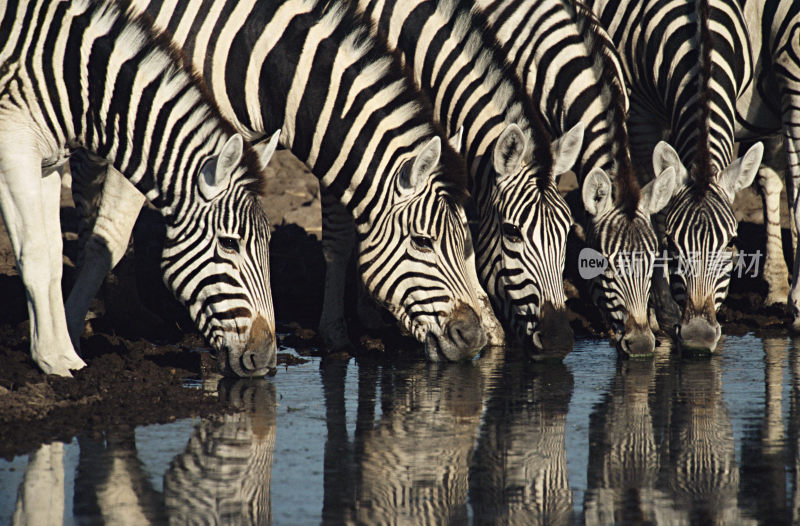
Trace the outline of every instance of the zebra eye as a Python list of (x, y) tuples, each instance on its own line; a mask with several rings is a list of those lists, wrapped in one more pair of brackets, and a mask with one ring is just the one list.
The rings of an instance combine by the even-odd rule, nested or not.
[(522, 241), (522, 235), (520, 229), (516, 226), (510, 223), (504, 223), (502, 228), (503, 230), (503, 234), (512, 242), (518, 242)]
[(218, 239), (220, 245), (222, 249), (228, 252), (238, 252), (239, 248), (239, 241), (237, 238), (226, 236), (219, 236)]
[(736, 235), (729, 240), (727, 247), (729, 249), (735, 249), (739, 243), (739, 239)]
[(431, 238), (426, 236), (418, 235), (411, 235), (411, 241), (414, 248), (422, 252), (429, 252), (433, 251), (433, 242)]

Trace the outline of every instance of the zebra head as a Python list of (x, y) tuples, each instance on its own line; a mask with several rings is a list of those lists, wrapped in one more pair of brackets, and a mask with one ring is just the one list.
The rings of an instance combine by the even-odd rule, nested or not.
[(482, 323), (476, 290), (477, 282), (474, 268), (470, 269), (468, 263), (472, 250), (466, 218), (461, 206), (454, 197), (451, 183), (442, 176), (444, 156), (456, 161), (461, 169), (466, 170), (456, 153), (450, 148), (443, 150), (440, 137), (432, 137), (418, 152), (416, 156), (403, 162), (391, 184), (391, 200), (366, 232), (359, 231), (359, 268), (367, 290), (396, 317), (402, 327), (424, 344), (427, 357), (434, 362), (444, 358), (454, 361), (473, 358), (488, 341)]
[(262, 376), (276, 368), (277, 351), (274, 316), (269, 280), (268, 244), (270, 235), (268, 220), (258, 200), (257, 188), (262, 180), (260, 173), (277, 146), (278, 132), (264, 147), (260, 161), (237, 133), (231, 136), (215, 156), (206, 159), (198, 171), (194, 190), (196, 195), (185, 212), (168, 217), (166, 239), (161, 264), (165, 283), (188, 309), (193, 320), (216, 352), (219, 367), (222, 374), (246, 377)]
[(495, 142), (493, 156), (495, 179), (491, 192), (493, 214), (482, 214), (477, 252), (479, 272), (495, 307), (525, 347), (532, 350), (535, 358), (562, 358), (572, 350), (573, 334), (567, 319), (563, 281), (567, 236), (572, 224), (570, 209), (556, 188), (556, 176), (569, 170), (579, 155), (584, 128), (580, 123), (554, 143), (552, 163), (541, 161), (534, 151), (537, 145), (514, 123), (506, 127)]
[(653, 229), (650, 217), (665, 207), (673, 195), (676, 182), (674, 171), (670, 169), (657, 177), (642, 189), (637, 208), (627, 209), (622, 202), (615, 204), (612, 194), (614, 188), (608, 175), (601, 168), (595, 168), (587, 175), (582, 188), (582, 198), (585, 210), (592, 217), (587, 234), (588, 246), (604, 256), (607, 265), (603, 272), (592, 279), (590, 288), (593, 301), (607, 317), (614, 331), (618, 348), (623, 354), (631, 356), (652, 354), (655, 348), (655, 338), (650, 327), (648, 312), (648, 303), (655, 256), (658, 248), (657, 237)]
[(714, 352), (721, 336), (721, 328), (716, 318), (716, 313), (726, 296), (737, 251), (735, 246), (737, 222), (732, 209), (735, 193), (751, 184), (760, 166), (763, 150), (762, 142), (756, 143), (743, 156), (715, 175), (708, 188), (698, 189), (674, 149), (662, 140), (656, 147), (652, 156), (655, 174), (674, 169), (678, 182), (675, 193), (666, 209), (666, 238), (668, 254), (670, 288), (673, 296), (682, 309), (682, 316), (676, 331), (679, 344), (688, 349)]

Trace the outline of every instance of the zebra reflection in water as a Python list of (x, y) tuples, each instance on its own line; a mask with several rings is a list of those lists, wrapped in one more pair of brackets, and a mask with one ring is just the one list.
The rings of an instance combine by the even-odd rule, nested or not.
[[(270, 484), (275, 437), (276, 397), (274, 384), (264, 379), (222, 379), (218, 389), (220, 399), (243, 411), (201, 420), (183, 452), (175, 457), (165, 475), (163, 496), (154, 489), (137, 451), (134, 428), (108, 432), (100, 439), (79, 437), (80, 455), (75, 482), (74, 515), (80, 524), (187, 524), (206, 523), (245, 524), (269, 524), (271, 520)], [(31, 456), (24, 483), (20, 488), (13, 524), (62, 524), (64, 512), (64, 476), (62, 443), (44, 445)], [(46, 506), (42, 504), (41, 494), (51, 495)]]
[(653, 518), (655, 514), (653, 510), (660, 464), (659, 450), (654, 429), (656, 415), (661, 414), (651, 408), (649, 396), (654, 389), (656, 361), (668, 359), (668, 355), (658, 351), (655, 361), (630, 361), (620, 362), (606, 394), (590, 417), (588, 483), (588, 489), (585, 495), (584, 512), (586, 525), (607, 524), (617, 519), (624, 523), (629, 518), (627, 513), (632, 512), (635, 517)]
[[(326, 401), (328, 433), (325, 454), (325, 501), (323, 509), (323, 524), (457, 524), (467, 523), (468, 472), (478, 434), (490, 372), (496, 367), (502, 353), (494, 348), (476, 362), (453, 364), (418, 363), (380, 366), (359, 363), (359, 396), (354, 441), (349, 441), (346, 424), (344, 389), (346, 364), (331, 362), (322, 364), (321, 372)], [(375, 421), (373, 413), (379, 379), (382, 415)]]
[(275, 442), (276, 394), (274, 385), (267, 380), (247, 381), (224, 379), (219, 384), (219, 397), (245, 412), (229, 414), (216, 418), (204, 419), (196, 429), (184, 452), (174, 459), (164, 477), (164, 497), (170, 524), (191, 524), (208, 522), (231, 524), (268, 524), (272, 521), (270, 488), (273, 457)]
[(567, 475), (567, 460), (565, 442), (566, 415), (573, 392), (573, 376), (567, 367), (560, 363), (532, 363), (509, 352), (504, 365), (497, 373), (497, 379), (488, 397), (487, 407), (475, 455), (475, 461), (470, 470), (470, 500), (477, 524), (563, 525), (572, 524), (573, 498)]
[(591, 417), (589, 474), (585, 506), (585, 521), (587, 525), (630, 521), (672, 524), (756, 524), (740, 506), (740, 471), (736, 461), (734, 437), (730, 417), (722, 395), (722, 366), (719, 360), (688, 361), (675, 355), (657, 361), (652, 369), (644, 365), (620, 368), (604, 401)]

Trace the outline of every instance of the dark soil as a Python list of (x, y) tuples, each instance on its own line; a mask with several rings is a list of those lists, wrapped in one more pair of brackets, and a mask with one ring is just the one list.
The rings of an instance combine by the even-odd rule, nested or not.
[[(181, 418), (206, 415), (232, 410), (200, 389), (183, 387), (187, 379), (199, 380), (215, 371), (213, 362), (204, 351), (205, 344), (186, 317), (184, 309), (171, 299), (162, 284), (158, 271), (158, 238), (163, 235), (157, 216), (146, 212), (142, 216), (134, 234), (135, 255), (126, 257), (107, 282), (93, 309), (97, 316), (88, 322), (82, 343), (82, 354), (88, 365), (71, 379), (43, 375), (29, 357), (27, 314), (24, 289), (14, 267), (6, 236), (0, 231), (0, 423), (0, 457), (7, 458), (34, 450), (41, 443), (54, 440), (69, 440), (77, 434), (106, 431), (115, 427), (167, 422)], [(321, 304), (324, 263), (318, 238), (301, 226), (273, 220), (276, 227), (271, 240), (271, 280), (281, 345), (297, 350), (300, 355), (319, 354), (321, 346), (315, 330)], [(785, 307), (761, 308), (767, 285), (760, 278), (734, 279), (730, 294), (719, 315), (726, 333), (741, 334), (745, 332), (786, 333)], [(350, 306), (347, 315), (357, 353), (393, 352), (418, 353), (419, 345), (390, 328), (381, 334), (364, 335)], [(576, 337), (602, 337), (607, 334), (599, 313), (590, 303), (577, 298), (578, 290), (568, 282), (570, 317)], [(740, 236), (748, 245), (741, 248), (748, 251), (763, 247), (763, 225), (742, 222)], [(65, 255), (75, 257), (74, 218), (67, 207), (61, 217), (65, 233)], [(278, 374), (290, 374), (290, 366), (304, 360), (285, 351), (279, 354)], [(312, 200), (295, 199), (300, 203), (288, 213), (302, 216), (319, 212), (311, 208)], [(67, 260), (64, 278), (65, 290), (70, 286), (74, 270)], [(348, 290), (358, 290), (353, 276)], [(271, 205), (265, 197), (265, 208)]]

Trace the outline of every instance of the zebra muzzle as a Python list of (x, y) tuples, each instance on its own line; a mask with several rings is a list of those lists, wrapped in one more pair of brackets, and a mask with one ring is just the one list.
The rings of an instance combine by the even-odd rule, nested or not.
[(432, 361), (438, 361), (443, 357), (448, 360), (453, 361), (472, 360), (486, 344), (488, 339), (480, 320), (474, 309), (462, 303), (458, 305), (450, 314), (445, 325), (444, 330), (440, 335), (433, 330), (429, 330), (425, 343), (426, 356)]
[(267, 322), (265, 318), (259, 315), (252, 324), (247, 342), (240, 350), (237, 346), (230, 346), (218, 353), (218, 362), (220, 370), (224, 375), (242, 377), (260, 377), (267, 374), (274, 375), (276, 371), (277, 359), (277, 349), (274, 331)]
[(538, 329), (532, 334), (531, 339), (534, 360), (550, 359), (561, 360), (572, 351), (574, 340), (574, 334), (570, 326), (565, 308), (555, 308), (550, 301), (545, 301), (540, 309)]
[(675, 329), (678, 342), (682, 348), (692, 352), (714, 353), (721, 337), (721, 327), (717, 320), (713, 299), (709, 296), (698, 308), (695, 301), (688, 302), (682, 319)]
[(650, 327), (648, 322), (638, 322), (634, 320), (634, 316), (629, 314), (623, 326), (623, 334), (617, 341), (617, 348), (624, 356), (631, 357), (643, 357), (650, 356), (654, 353), (655, 347), (655, 337)]

